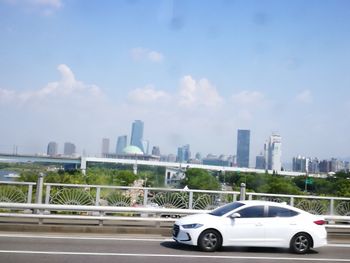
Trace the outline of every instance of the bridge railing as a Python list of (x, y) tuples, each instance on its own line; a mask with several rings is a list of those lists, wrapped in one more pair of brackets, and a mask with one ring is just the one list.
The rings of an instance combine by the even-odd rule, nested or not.
[(128, 207), (142, 206), (147, 207), (175, 208), (180, 209), (195, 209), (199, 210), (212, 209), (226, 203), (237, 199), (239, 192), (225, 191), (182, 190), (178, 189), (160, 188), (130, 187), (94, 185), (82, 185), (60, 184), (47, 183), (43, 185), (46, 187), (45, 194), (45, 204), (71, 204), (105, 206)]
[(131, 207), (166, 208), (194, 210), (210, 210), (226, 203), (240, 199), (259, 200), (265, 200), (279, 202), (285, 202), (291, 205), (317, 215), (342, 216), (350, 216), (350, 198), (313, 196), (303, 195), (288, 195), (276, 194), (227, 191), (209, 191), (186, 189), (152, 188), (111, 186), (103, 185), (84, 185), (64, 184), (44, 183), (41, 179), (36, 183), (0, 182), (0, 202), (17, 203), (33, 203), (51, 205), (101, 206), (106, 207)]
[[(198, 213), (206, 213), (210, 210), (180, 209), (154, 208), (138, 207), (122, 207), (100, 206), (63, 205), (41, 204), (8, 203), (7, 203), (0, 202), (0, 209), (11, 211), (9, 212), (0, 212), (0, 218), (13, 218), (17, 219), (22, 218), (37, 219), (39, 224), (45, 223), (44, 220), (63, 220), (62, 224), (66, 223), (64, 220), (97, 221), (101, 227), (106, 221), (131, 221), (152, 222), (159, 226), (158, 223), (163, 222), (173, 223), (178, 218), (182, 216)], [(328, 221), (327, 228), (345, 228), (349, 229), (350, 216), (323, 216)], [(61, 214), (62, 211), (73, 212), (76, 214)], [(28, 211), (37, 211), (34, 214), (28, 213)], [(21, 211), (24, 213), (15, 213), (15, 211)], [(128, 217), (124, 215), (128, 213)]]

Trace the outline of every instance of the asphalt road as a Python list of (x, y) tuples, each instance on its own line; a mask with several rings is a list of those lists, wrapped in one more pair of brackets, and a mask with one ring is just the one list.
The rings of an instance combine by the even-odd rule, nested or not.
[(350, 262), (350, 244), (334, 243), (305, 255), (298, 255), (290, 254), (287, 250), (259, 248), (238, 248), (230, 247), (214, 253), (206, 253), (198, 251), (196, 248), (177, 244), (169, 238), (157, 236), (133, 236), (84, 234), (62, 234), (24, 233), (0, 232), (0, 262), (13, 263), (23, 262), (30, 263), (36, 263), (47, 262), (53, 263), (60, 262), (68, 262), (72, 263), (79, 262), (88, 263), (92, 262), (143, 263), (167, 262), (168, 263), (191, 262), (219, 263), (234, 262), (295, 262)]

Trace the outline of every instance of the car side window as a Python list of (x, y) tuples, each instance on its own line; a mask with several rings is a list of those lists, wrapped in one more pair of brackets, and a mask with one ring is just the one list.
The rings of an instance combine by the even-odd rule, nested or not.
[(237, 212), (241, 215), (241, 218), (255, 218), (264, 217), (264, 206), (254, 206), (250, 207), (243, 209)]
[(285, 208), (281, 207), (269, 206), (268, 209), (268, 217), (292, 217), (298, 214), (298, 212)]

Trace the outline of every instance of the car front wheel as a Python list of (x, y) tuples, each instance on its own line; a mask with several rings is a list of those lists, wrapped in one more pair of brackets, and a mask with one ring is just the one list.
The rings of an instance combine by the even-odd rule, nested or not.
[(222, 243), (222, 238), (219, 232), (215, 230), (210, 229), (203, 232), (202, 232), (198, 239), (198, 245), (201, 250), (207, 252), (213, 252), (217, 250), (221, 247)]
[(312, 241), (311, 237), (308, 234), (304, 233), (298, 233), (293, 237), (291, 241), (290, 246), (291, 251), (297, 254), (303, 254), (307, 253), (310, 249)]

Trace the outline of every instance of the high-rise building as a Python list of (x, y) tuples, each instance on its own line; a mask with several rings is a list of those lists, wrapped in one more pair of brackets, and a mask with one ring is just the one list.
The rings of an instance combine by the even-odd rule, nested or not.
[(144, 123), (140, 120), (135, 120), (132, 124), (132, 128), (130, 144), (138, 147), (144, 152), (145, 152), (144, 146), (143, 143), (143, 135)]
[(147, 140), (143, 140), (142, 143), (144, 155), (145, 153), (147, 155), (149, 152), (149, 141)]
[(160, 155), (160, 150), (159, 146), (153, 146), (152, 151), (152, 155), (156, 156), (160, 156), (161, 154)]
[(302, 172), (304, 173), (308, 172), (309, 166), (309, 159), (301, 156), (300, 155), (298, 156), (293, 158), (292, 169), (292, 171), (298, 172)]
[(122, 135), (124, 136), (118, 136), (116, 148), (116, 154), (118, 155), (122, 155), (123, 153), (123, 149), (127, 147), (127, 135)]
[(326, 160), (322, 160), (321, 162), (320, 160), (319, 167), (319, 171), (322, 173), (329, 173), (331, 170), (331, 165), (330, 161)]
[(261, 153), (260, 155), (256, 156), (256, 162), (255, 169), (260, 169), (264, 170), (266, 166), (265, 163), (265, 156)]
[(109, 149), (110, 141), (108, 138), (103, 138), (102, 141), (102, 146), (101, 151), (102, 157), (106, 157), (109, 153)]
[(188, 144), (178, 148), (177, 161), (178, 162), (186, 162), (191, 158), (190, 145)]
[(52, 156), (57, 156), (58, 152), (58, 144), (56, 142), (50, 141), (52, 142), (49, 142), (47, 149), (47, 155)]
[(276, 134), (274, 134), (270, 136), (269, 141), (266, 142), (264, 146), (265, 154), (265, 169), (268, 170), (272, 170), (276, 172), (277, 172), (281, 171), (282, 167), (281, 156), (282, 156), (281, 143), (281, 136)]
[(249, 167), (250, 141), (250, 130), (241, 130), (239, 129), (237, 133), (237, 166), (240, 167)]
[(309, 173), (313, 174), (314, 173), (319, 173), (319, 164), (320, 162), (318, 158), (310, 158), (309, 161), (308, 165), (308, 169)]
[(75, 154), (76, 152), (76, 147), (73, 143), (69, 142), (66, 142), (64, 145), (64, 155), (69, 156), (71, 156)]

